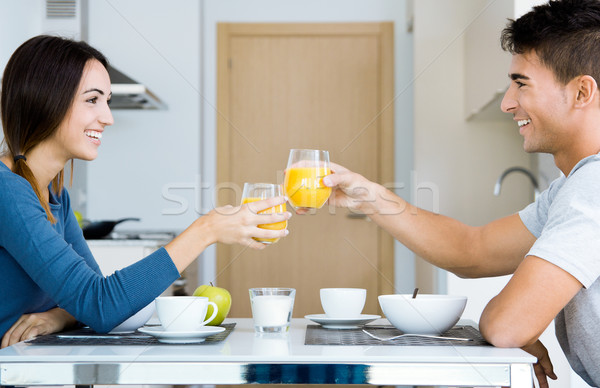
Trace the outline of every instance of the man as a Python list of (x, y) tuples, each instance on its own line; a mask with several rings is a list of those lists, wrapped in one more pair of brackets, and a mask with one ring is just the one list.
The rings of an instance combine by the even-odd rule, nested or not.
[(492, 222), (482, 227), (471, 227), (452, 219), (416, 208), (382, 187), (340, 166), (334, 166), (335, 173), (324, 179), (325, 184), (335, 188), (329, 203), (343, 207), (349, 207), (366, 214), (410, 249), (431, 263), (465, 277), (483, 277), (514, 274), (508, 284), (486, 307), (480, 319), (480, 331), (491, 344), (503, 347), (521, 347), (539, 358), (534, 370), (541, 386), (547, 386), (546, 376), (556, 379), (546, 349), (538, 339), (554, 318), (557, 337), (573, 369), (590, 385), (600, 386), (600, 340), (596, 326), (600, 320), (600, 282), (596, 281), (600, 274), (600, 123), (600, 98), (597, 81), (600, 77), (600, 0), (556, 0), (540, 6), (507, 26), (502, 33), (502, 47), (513, 55), (509, 71), (510, 85), (501, 104), (502, 111), (512, 114), (524, 139), (524, 151), (550, 153), (564, 175), (552, 183), (537, 201), (518, 213)]

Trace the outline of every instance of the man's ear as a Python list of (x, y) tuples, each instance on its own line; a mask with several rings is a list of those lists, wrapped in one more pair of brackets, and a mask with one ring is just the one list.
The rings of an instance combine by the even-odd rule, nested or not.
[(588, 75), (584, 75), (576, 78), (571, 82), (575, 82), (574, 86), (576, 89), (577, 95), (574, 104), (575, 108), (582, 108), (588, 105), (594, 101), (597, 96), (598, 92), (598, 86), (595, 79)]

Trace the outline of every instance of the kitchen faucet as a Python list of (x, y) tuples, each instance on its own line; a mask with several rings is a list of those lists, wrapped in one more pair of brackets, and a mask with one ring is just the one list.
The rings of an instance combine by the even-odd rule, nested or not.
[(528, 176), (534, 188), (534, 198), (536, 201), (540, 193), (538, 183), (535, 177), (532, 172), (522, 167), (512, 167), (507, 169), (501, 174), (496, 183), (494, 189), (494, 195), (499, 196), (500, 194), (502, 183), (506, 176), (513, 172), (519, 172), (524, 174)]

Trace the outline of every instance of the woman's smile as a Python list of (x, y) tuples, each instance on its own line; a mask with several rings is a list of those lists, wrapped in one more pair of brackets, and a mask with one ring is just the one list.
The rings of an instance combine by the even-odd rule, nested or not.
[(95, 144), (99, 146), (101, 144), (102, 132), (103, 131), (91, 130), (87, 130), (86, 129), (85, 134), (93, 144)]

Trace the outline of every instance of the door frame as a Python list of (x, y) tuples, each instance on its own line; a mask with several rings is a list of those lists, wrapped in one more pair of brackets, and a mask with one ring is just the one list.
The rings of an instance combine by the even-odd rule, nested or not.
[[(229, 154), (220, 151), (230, 149), (229, 120), (230, 111), (229, 107), (230, 91), (229, 79), (227, 71), (221, 71), (229, 66), (230, 48), (229, 41), (233, 36), (256, 36), (281, 35), (298, 36), (321, 35), (352, 35), (375, 36), (381, 44), (379, 52), (380, 76), (379, 114), (380, 130), (378, 134), (378, 174), (376, 181), (383, 184), (394, 182), (394, 48), (393, 44), (394, 32), (393, 22), (353, 22), (351, 23), (217, 23), (217, 129), (216, 156), (217, 184), (230, 181)], [(377, 270), (381, 274), (390, 274), (392, 279), (391, 283), (384, 281), (378, 282), (378, 295), (391, 294), (395, 292), (394, 279), (394, 238), (383, 229), (378, 228), (378, 244), (381, 256)], [(218, 258), (230, 255), (230, 247), (224, 244), (217, 244), (215, 270), (218, 270)]]

